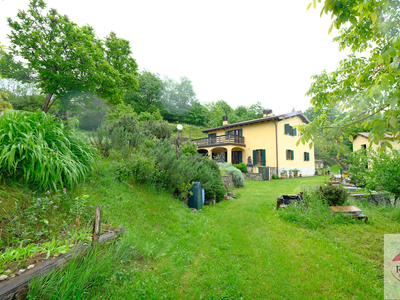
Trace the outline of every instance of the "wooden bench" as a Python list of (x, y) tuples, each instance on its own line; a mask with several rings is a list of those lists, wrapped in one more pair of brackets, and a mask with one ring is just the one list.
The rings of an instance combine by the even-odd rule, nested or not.
[(350, 218), (361, 220), (365, 219), (365, 222), (368, 222), (368, 217), (360, 212), (363, 212), (358, 207), (354, 206), (330, 206), (331, 209), (333, 213), (337, 213), (341, 212), (344, 216), (352, 217)]

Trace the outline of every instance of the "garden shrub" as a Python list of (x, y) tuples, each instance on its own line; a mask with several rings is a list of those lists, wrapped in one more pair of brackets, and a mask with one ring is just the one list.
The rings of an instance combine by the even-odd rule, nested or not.
[(334, 185), (331, 183), (329, 183), (322, 187), (321, 187), (320, 191), (325, 202), (330, 206), (340, 206), (346, 203), (348, 197), (348, 193), (346, 189), (339, 185)]
[(247, 168), (246, 164), (242, 163), (233, 165), (235, 167), (240, 170), (244, 173), (247, 173)]
[(240, 170), (236, 168), (230, 163), (219, 163), (218, 165), (220, 168), (222, 175), (232, 175), (232, 177), (234, 185), (237, 188), (246, 186), (245, 185), (243, 173)]
[(181, 150), (183, 154), (188, 155), (196, 155), (198, 153), (197, 150), (197, 145), (193, 143), (187, 142), (186, 142), (182, 144)]
[(155, 170), (155, 163), (153, 158), (146, 157), (136, 154), (132, 154), (128, 159), (120, 161), (116, 170), (118, 180), (124, 180), (129, 179), (139, 183), (144, 183), (144, 182), (152, 180)]
[(345, 217), (340, 214), (336, 215), (333, 214), (323, 195), (319, 189), (305, 189), (303, 192), (303, 201), (298, 202), (294, 201), (287, 207), (278, 211), (280, 218), (288, 222), (292, 222), (306, 228), (314, 230), (316, 229), (325, 228), (330, 225), (340, 223), (350, 223), (355, 221), (350, 218)]
[(198, 154), (194, 155), (185, 155), (180, 152), (178, 159), (176, 156), (176, 148), (167, 140), (160, 140), (155, 143), (155, 148), (148, 148), (142, 155), (153, 158), (155, 162), (155, 172), (153, 181), (154, 185), (164, 189), (171, 190), (182, 199), (186, 200), (192, 182), (196, 181), (200, 182), (205, 191), (205, 198), (210, 199), (215, 197), (217, 201), (221, 200), (224, 196), (225, 190), (218, 167), (215, 162)]
[(72, 186), (85, 179), (88, 174), (92, 171), (93, 157), (92, 147), (80, 136), (73, 130), (65, 127), (63, 122), (56, 119), (52, 115), (39, 112), (9, 111), (0, 117), (0, 176), (8, 176), (18, 180), (22, 179), (31, 184), (35, 184), (40, 190), (66, 186)]
[(140, 131), (146, 135), (151, 135), (159, 139), (167, 139), (171, 137), (172, 131), (167, 121), (161, 120), (147, 120), (149, 121), (144, 121), (140, 123)]
[(272, 179), (279, 179), (280, 177), (278, 175), (274, 174), (272, 174)]

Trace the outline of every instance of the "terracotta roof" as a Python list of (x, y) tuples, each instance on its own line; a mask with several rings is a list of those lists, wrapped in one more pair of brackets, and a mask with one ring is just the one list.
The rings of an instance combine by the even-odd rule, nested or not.
[(284, 114), (272, 116), (265, 117), (257, 119), (242, 122), (225, 125), (219, 127), (207, 129), (202, 131), (202, 132), (207, 133), (207, 132), (236, 127), (253, 124), (263, 122), (275, 120), (279, 121), (297, 116), (299, 116), (306, 124), (310, 123), (309, 119), (300, 111), (294, 111), (296, 112), (292, 112)]

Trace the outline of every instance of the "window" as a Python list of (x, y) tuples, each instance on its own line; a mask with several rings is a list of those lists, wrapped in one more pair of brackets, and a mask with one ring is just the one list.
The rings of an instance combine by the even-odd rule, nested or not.
[(285, 134), (292, 136), (297, 136), (297, 130), (298, 129), (294, 128), (288, 124), (285, 124)]
[(366, 144), (362, 144), (361, 147), (361, 149), (366, 149)]
[(308, 152), (304, 152), (304, 161), (310, 161), (310, 157)]
[(294, 151), (292, 150), (286, 150), (286, 156), (287, 160), (294, 160)]
[(266, 154), (265, 149), (256, 149), (258, 150), (253, 150), (253, 165), (266, 166)]
[(237, 164), (242, 163), (242, 151), (234, 151), (230, 152), (232, 153), (232, 164)]
[(225, 140), (232, 139), (237, 143), (243, 143), (243, 138), (239, 138), (244, 135), (242, 135), (242, 129), (235, 129), (237, 130), (225, 131)]

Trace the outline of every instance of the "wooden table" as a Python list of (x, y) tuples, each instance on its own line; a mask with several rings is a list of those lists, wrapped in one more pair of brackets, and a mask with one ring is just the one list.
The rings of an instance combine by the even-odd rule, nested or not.
[(365, 219), (366, 223), (368, 221), (368, 217), (364, 215), (360, 212), (363, 212), (358, 207), (354, 206), (330, 206), (331, 210), (335, 213), (337, 213), (341, 212), (343, 215), (352, 217), (353, 218), (361, 219)]

